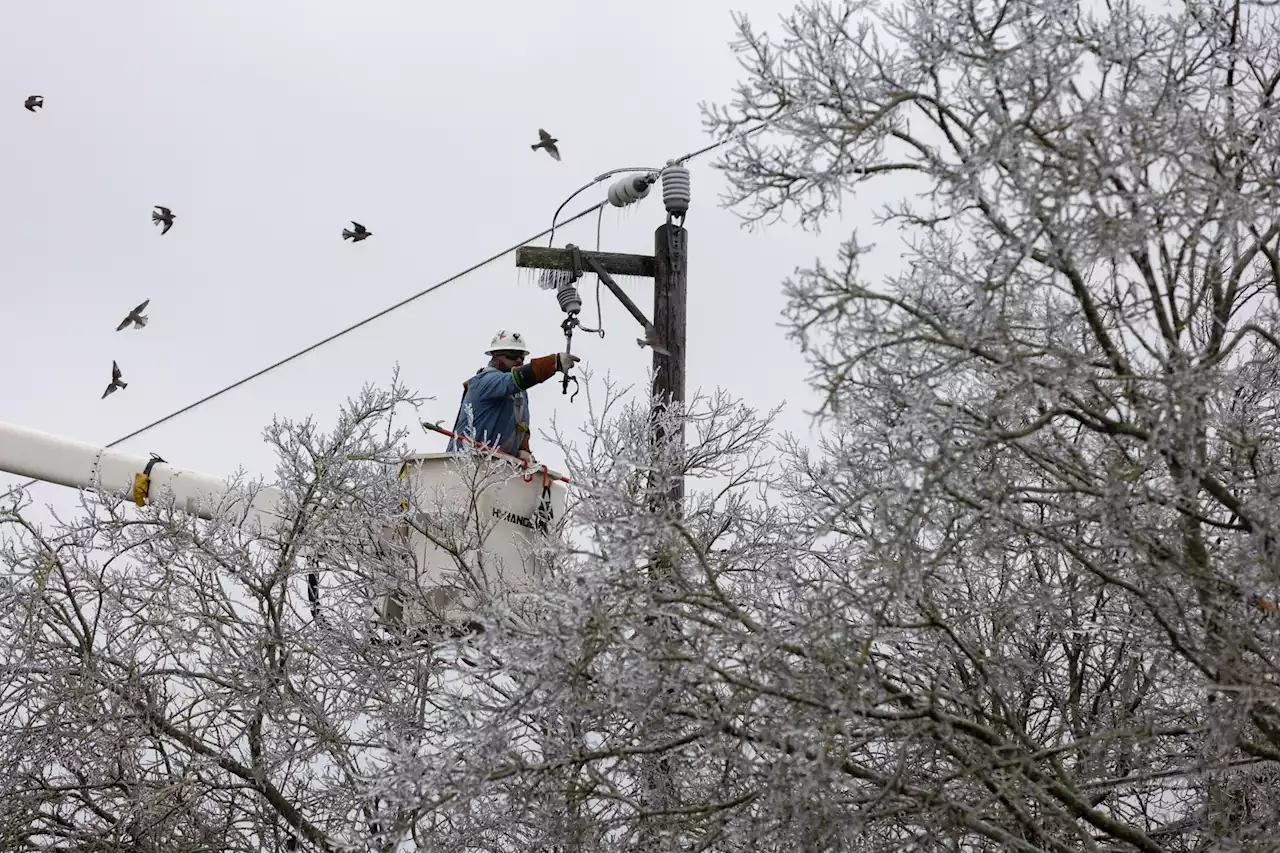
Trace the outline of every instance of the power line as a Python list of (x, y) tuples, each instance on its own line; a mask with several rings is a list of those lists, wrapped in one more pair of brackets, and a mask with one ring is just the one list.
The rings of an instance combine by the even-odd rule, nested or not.
[(572, 221), (572, 219), (561, 222), (557, 222), (560, 213), (569, 202), (578, 195), (614, 175), (625, 172), (649, 172), (658, 173), (662, 170), (645, 167), (624, 167), (607, 171), (596, 177), (586, 184), (576, 190), (560, 204), (553, 215), (548, 246), (553, 245), (555, 231), (559, 226)]
[[(475, 264), (337, 332), (191, 403), (165, 416), (143, 426), (104, 446), (111, 448), (151, 430), (309, 353), (469, 274), (552, 232), (554, 226), (498, 252)], [(601, 201), (558, 224), (562, 226), (587, 216), (603, 208), (607, 201)], [(5, 493), (5, 497), (40, 481), (34, 479)]]
[[(323, 339), (204, 397), (170, 414), (136, 430), (106, 446), (110, 447), (128, 440), (187, 412), (323, 346), (467, 275), (497, 260), (548, 233), (552, 229), (547, 229), (542, 232), (500, 251), (477, 263)], [(580, 212), (561, 224), (566, 224), (586, 216), (602, 207), (607, 202), (602, 202)]]
[[(105, 445), (111, 448), (151, 430), (309, 353), (469, 274), (546, 235), (553, 235), (558, 227), (571, 223), (603, 208), (608, 202), (602, 201), (561, 222), (556, 221), (560, 210), (575, 196), (614, 174), (631, 171), (660, 171), (629, 167), (609, 171), (597, 177), (565, 200), (555, 214), (550, 227), (404, 299), (382, 310), (220, 389)], [(671, 161), (680, 164), (764, 129), (784, 117), (807, 105), (802, 103), (783, 110), (750, 129), (737, 133)], [(40, 481), (34, 479), (5, 493), (5, 497)], [(599, 220), (597, 234), (597, 250), (599, 241)]]
[[(607, 171), (574, 193), (558, 210), (550, 227), (380, 311), (221, 389), (136, 430), (106, 446), (111, 447), (133, 438), (282, 366), (467, 275), (546, 235), (553, 235), (558, 227), (574, 222), (604, 207), (608, 201), (604, 201), (583, 210), (566, 220), (557, 223), (556, 218), (567, 202), (579, 193), (615, 174), (632, 171), (650, 171), (638, 166)], [(684, 155), (671, 162), (682, 163), (768, 127), (785, 116), (800, 109), (805, 104), (799, 104), (782, 111), (752, 128), (729, 136), (710, 145)], [(599, 248), (599, 220), (597, 230), (597, 251)]]
[[(793, 106), (789, 109), (782, 109), (773, 116), (746, 130), (733, 133), (718, 141), (667, 162), (674, 165), (679, 165), (771, 126), (778, 121), (810, 104), (804, 102)], [(564, 223), (557, 223), (558, 215), (570, 201), (578, 195), (614, 175), (629, 172), (647, 172), (661, 174), (663, 168), (641, 167), (622, 167), (604, 172), (576, 190), (562, 202), (553, 215), (548, 247), (553, 244), (557, 226), (574, 220), (568, 220)]]
[(677, 164), (681, 164), (732, 142), (737, 141), (773, 125), (782, 119), (812, 104), (808, 102), (800, 102), (787, 109), (782, 109), (769, 118), (761, 120), (759, 124), (746, 130), (731, 134), (718, 141), (691, 152), (673, 161)]

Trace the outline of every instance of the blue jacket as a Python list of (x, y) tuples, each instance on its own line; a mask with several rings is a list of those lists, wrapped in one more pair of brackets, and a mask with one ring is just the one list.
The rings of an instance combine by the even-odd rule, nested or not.
[[(514, 371), (503, 372), (489, 364), (464, 383), (464, 391), (453, 431), (514, 455), (518, 454), (529, 433), (529, 411), (527, 394), (517, 386)], [(463, 450), (468, 443), (451, 437), (448, 447), (449, 453)]]

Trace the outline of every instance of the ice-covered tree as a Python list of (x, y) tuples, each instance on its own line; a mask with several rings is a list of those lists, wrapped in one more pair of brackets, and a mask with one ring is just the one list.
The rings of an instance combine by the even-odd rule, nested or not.
[[(767, 424), (740, 425), (743, 447), (718, 447), (720, 462), (761, 483), (759, 499), (706, 495), (682, 519), (654, 512), (617, 477), (618, 451), (577, 463), (591, 499), (579, 509), (597, 547), (576, 563), (578, 587), (552, 593), (541, 643), (512, 643), (505, 671), (522, 673), (523, 691), (492, 699), (495, 724), (472, 752), (468, 822), (488, 848), (782, 850), (1268, 850), (1280, 821), (1280, 643), (1276, 622), (1276, 403), (1280, 396), (1280, 220), (1276, 220), (1280, 30), (1272, 4), (1193, 3), (1156, 11), (1130, 3), (909, 1), (801, 5), (772, 38), (739, 20), (746, 77), (734, 102), (708, 111), (712, 130), (728, 137), (767, 119), (769, 128), (733, 141), (722, 162), (735, 206), (760, 223), (775, 217), (828, 227), (844, 206), (889, 197), (878, 225), (904, 246), (901, 267), (892, 270), (853, 234), (838, 255), (786, 281), (790, 328), (812, 362), (828, 440), (814, 452), (792, 447), (753, 470)], [(517, 708), (553, 732), (534, 745), (496, 724)], [(635, 454), (644, 419), (630, 414), (627, 448)], [(667, 783), (650, 785), (657, 754)], [(639, 571), (658, 553), (666, 572)]]
[(834, 263), (819, 263), (787, 283), (791, 327), (812, 361), (834, 439), (803, 500), (817, 528), (858, 545), (857, 570), (876, 615), (869, 656), (848, 678), (864, 681), (873, 773), (874, 807), (853, 810), (873, 837), (910, 838), (923, 846), (984, 846), (1014, 849), (1256, 849), (1274, 835), (1280, 751), (1280, 649), (1271, 612), (1280, 577), (1276, 548), (1280, 221), (1276, 216), (1280, 37), (1274, 3), (1190, 2), (1156, 10), (1133, 2), (1084, 3), (911, 0), (899, 3), (806, 3), (773, 39), (739, 20), (746, 76), (734, 104), (710, 111), (713, 127), (725, 134), (765, 118), (774, 126), (733, 146), (723, 163), (734, 201), (759, 219), (790, 214), (816, 225), (877, 187), (892, 198), (878, 222), (905, 245), (902, 270), (874, 276), (855, 234)]

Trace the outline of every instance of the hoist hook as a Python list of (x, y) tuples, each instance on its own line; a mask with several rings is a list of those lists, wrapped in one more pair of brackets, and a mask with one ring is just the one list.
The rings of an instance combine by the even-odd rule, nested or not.
[[(562, 324), (566, 342), (564, 351), (567, 355), (571, 352), (572, 334), (574, 327), (578, 325), (577, 311), (568, 314)], [(562, 394), (568, 394), (568, 386), (571, 380), (575, 385), (575, 393), (569, 397), (571, 404), (578, 393), (578, 380), (570, 374), (568, 367), (564, 372), (562, 383)]]
[[(565, 336), (565, 347), (563, 352), (568, 355), (571, 351), (573, 329), (580, 326), (578, 316), (582, 303), (574, 283), (584, 275), (584, 259), (581, 251), (575, 244), (567, 244), (570, 257), (569, 269), (563, 273), (557, 288), (557, 301), (566, 316), (561, 326)], [(568, 395), (569, 382), (573, 382), (576, 391), (570, 396), (570, 403), (576, 396), (580, 387), (577, 378), (572, 376), (566, 367), (562, 382), (562, 394)]]

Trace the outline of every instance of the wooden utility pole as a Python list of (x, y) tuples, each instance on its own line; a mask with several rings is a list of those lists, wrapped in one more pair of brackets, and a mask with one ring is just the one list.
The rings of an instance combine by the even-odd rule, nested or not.
[[(655, 231), (654, 302), (654, 325), (657, 337), (663, 342), (665, 353), (654, 350), (653, 411), (656, 419), (671, 404), (683, 404), (685, 400), (685, 360), (687, 281), (687, 231), (682, 227), (668, 222)], [(684, 492), (683, 477), (678, 477), (666, 496), (675, 515), (681, 514)], [(660, 447), (668, 438), (655, 421), (655, 444)], [(683, 435), (670, 437), (683, 445)]]
[[(584, 251), (571, 245), (563, 249), (526, 247), (517, 250), (516, 267), (560, 270), (575, 279), (585, 272), (595, 272), (644, 329), (642, 344), (652, 345), (654, 374), (650, 400), (655, 450), (682, 462), (683, 434), (667, 436), (661, 424), (661, 415), (672, 405), (679, 409), (685, 401), (685, 359), (687, 279), (687, 231), (669, 220), (655, 231), (655, 252), (653, 257)], [(659, 812), (675, 806), (673, 771), (667, 755), (645, 758), (643, 776), (651, 806)], [(651, 277), (655, 280), (652, 323), (612, 279), (611, 274)], [(653, 504), (677, 516), (682, 515), (684, 492), (683, 476), (678, 473), (667, 488), (652, 495)], [(652, 575), (659, 587), (672, 583), (675, 572), (670, 555), (663, 550), (653, 556)], [(666, 847), (660, 820), (645, 831), (642, 849), (659, 853)], [(656, 633), (665, 642), (678, 635), (676, 628), (663, 620)], [(671, 449), (666, 442), (678, 443)]]

